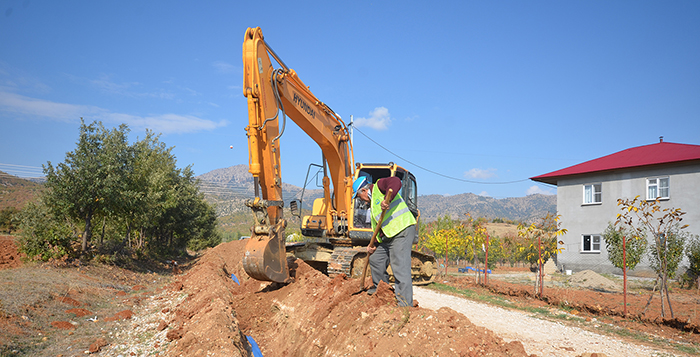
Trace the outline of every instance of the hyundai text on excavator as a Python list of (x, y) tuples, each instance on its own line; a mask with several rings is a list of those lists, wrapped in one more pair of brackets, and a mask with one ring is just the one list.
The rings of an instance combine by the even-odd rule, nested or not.
[[(249, 156), (249, 171), (254, 176), (255, 198), (245, 202), (253, 211), (255, 220), (243, 259), (243, 266), (248, 275), (258, 280), (278, 282), (290, 281), (286, 256), (293, 255), (331, 276), (342, 273), (352, 277), (361, 276), (363, 264), (367, 257), (366, 249), (373, 231), (362, 217), (366, 212), (359, 200), (353, 200), (353, 180), (362, 175), (374, 182), (383, 177), (396, 176), (402, 180), (401, 195), (418, 221), (420, 215), (417, 206), (417, 187), (415, 178), (410, 172), (395, 164), (353, 164), (354, 158), (348, 128), (340, 117), (330, 107), (319, 100), (299, 78), (294, 70), (289, 68), (265, 41), (260, 28), (247, 28), (243, 45), (244, 80), (243, 91), (247, 99), (249, 124), (245, 129), (248, 138)], [(303, 243), (285, 243), (285, 228), (287, 224), (283, 214), (284, 203), (282, 193), (280, 139), (284, 131), (287, 115), (321, 148), (323, 156), (323, 197), (314, 200), (311, 214), (301, 218), (301, 232), (308, 240)], [(412, 267), (414, 284), (429, 283), (435, 276), (435, 260), (433, 256), (412, 251)], [(292, 201), (290, 207), (293, 215), (298, 215), (298, 201)], [(271, 55), (281, 68), (273, 68)]]

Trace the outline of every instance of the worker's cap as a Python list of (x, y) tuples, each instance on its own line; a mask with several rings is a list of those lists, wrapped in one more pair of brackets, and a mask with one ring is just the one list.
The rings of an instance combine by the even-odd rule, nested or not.
[(356, 179), (353, 184), (353, 200), (357, 195), (360, 189), (364, 187), (369, 184), (369, 182), (366, 177), (367, 176), (361, 176)]

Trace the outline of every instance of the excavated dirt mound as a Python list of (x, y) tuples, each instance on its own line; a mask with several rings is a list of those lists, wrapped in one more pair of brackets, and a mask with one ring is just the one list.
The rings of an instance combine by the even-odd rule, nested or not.
[[(259, 282), (248, 277), (241, 265), (246, 240), (222, 244), (208, 251), (194, 267), (170, 286), (170, 293), (186, 294), (186, 298), (173, 308), (165, 310), (167, 320), (157, 324), (162, 328), (167, 325), (169, 346), (162, 354), (170, 356), (182, 355), (191, 356), (211, 354), (233, 356), (251, 356), (251, 348), (246, 336), (251, 336), (257, 343), (264, 356), (523, 356), (527, 355), (521, 343), (516, 341), (507, 343), (488, 330), (475, 326), (462, 315), (448, 308), (437, 311), (420, 308), (398, 308), (390, 285), (381, 285), (375, 294), (370, 296), (365, 293), (352, 295), (359, 290), (359, 280), (341, 276), (331, 279), (315, 270), (300, 260), (289, 262), (295, 281), (286, 285)], [(240, 285), (233, 280), (231, 273), (239, 280)]]
[(569, 278), (569, 282), (573, 285), (579, 287), (598, 290), (609, 291), (617, 291), (622, 290), (617, 284), (610, 280), (590, 270), (584, 270), (574, 274)]

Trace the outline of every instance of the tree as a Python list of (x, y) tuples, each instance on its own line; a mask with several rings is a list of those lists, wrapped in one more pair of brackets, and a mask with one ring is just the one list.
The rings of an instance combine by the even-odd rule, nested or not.
[(695, 283), (700, 290), (700, 236), (696, 235), (692, 235), (688, 240), (685, 252), (689, 262), (689, 266), (687, 271), (683, 278), (688, 283), (688, 287), (691, 288)]
[(75, 150), (67, 153), (65, 161), (58, 164), (55, 169), (50, 161), (43, 167), (46, 175), (46, 193), (44, 197), (47, 206), (53, 210), (55, 215), (60, 216), (64, 214), (75, 220), (81, 220), (84, 224), (84, 231), (82, 235), (81, 248), (82, 253), (86, 253), (92, 234), (92, 221), (96, 214), (105, 214), (109, 208), (120, 202), (118, 195), (121, 191), (126, 162), (122, 156), (126, 147), (128, 128), (123, 124), (117, 129), (110, 131), (105, 129), (101, 122), (94, 122), (87, 126), (81, 117), (79, 141)]
[(682, 255), (684, 242), (688, 234), (682, 231), (688, 225), (680, 226), (684, 212), (679, 208), (662, 208), (658, 199), (651, 201), (639, 199), (640, 195), (632, 199), (618, 199), (618, 205), (623, 213), (618, 214), (615, 224), (630, 228), (633, 236), (637, 239), (647, 240), (647, 235), (651, 235), (652, 241), (650, 252), (650, 264), (657, 274), (657, 284), (660, 280), (661, 286), (660, 292), (662, 317), (665, 317), (664, 298), (666, 298), (672, 319), (674, 315), (668, 291), (668, 280), (674, 276)]
[[(171, 151), (153, 132), (148, 130), (145, 138), (129, 145), (127, 138), (129, 130), (125, 124), (108, 131), (99, 121), (86, 125), (81, 119), (80, 134), (75, 150), (66, 154), (66, 160), (54, 167), (49, 161), (45, 167), (47, 182), (42, 198), (43, 205), (32, 208), (32, 212), (39, 214), (46, 211), (48, 221), (45, 228), (34, 218), (35, 214), (27, 215), (24, 224), (28, 228), (27, 249), (33, 251), (60, 245), (68, 255), (75, 240), (80, 238), (80, 252), (84, 256), (91, 244), (94, 222), (102, 222), (98, 252), (108, 248), (114, 253), (130, 252), (160, 255), (182, 254), (187, 248), (198, 249), (219, 244), (221, 239), (216, 230), (216, 216), (214, 208), (207, 203), (199, 190), (191, 166), (178, 170), (175, 158)], [(71, 228), (66, 231), (63, 226)]]
[(445, 273), (447, 269), (447, 261), (450, 255), (455, 256), (463, 254), (465, 247), (469, 245), (467, 243), (471, 237), (467, 234), (463, 225), (462, 225), (448, 229), (440, 229), (429, 233), (426, 245), (428, 249), (432, 250), (437, 255), (444, 255), (445, 259)]
[(617, 228), (610, 222), (603, 235), (606, 245), (609, 260), (616, 268), (623, 269), (623, 238), (624, 240), (626, 253), (625, 260), (625, 268), (632, 271), (642, 259), (647, 247), (647, 240), (633, 234), (632, 232), (621, 227)]
[[(475, 278), (476, 282), (479, 283), (480, 276), (479, 265), (479, 261), (482, 257), (485, 264), (484, 273), (488, 268), (487, 254), (489, 247), (489, 236), (487, 231), (483, 224), (484, 223), (482, 219), (473, 220), (469, 214), (468, 217), (468, 222), (472, 223), (470, 241), (466, 243), (472, 247), (470, 252), (472, 256), (474, 264)], [(485, 274), (484, 284), (486, 281), (486, 272)]]
[(647, 240), (634, 235), (629, 231), (621, 227), (615, 228), (610, 222), (603, 235), (606, 243), (606, 248), (608, 252), (608, 259), (612, 262), (615, 267), (622, 269), (623, 273), (623, 314), (627, 316), (627, 271), (634, 269), (643, 257), (647, 246)]
[(560, 228), (559, 215), (555, 216), (551, 214), (547, 214), (539, 223), (533, 223), (527, 227), (522, 224), (518, 224), (518, 236), (526, 241), (519, 248), (525, 261), (529, 262), (532, 266), (544, 264), (549, 258), (561, 252), (563, 248), (558, 248), (556, 237), (563, 235), (568, 231), (564, 228)]
[(8, 207), (0, 210), (0, 229), (5, 230), (8, 234), (12, 234), (12, 231), (16, 230), (18, 222), (18, 215), (20, 211), (13, 207)]
[(55, 217), (53, 212), (41, 199), (37, 202), (31, 202), (25, 206), (20, 215), (20, 234), (18, 240), (18, 250), (31, 259), (36, 259), (44, 261), (69, 255), (72, 251), (71, 243), (73, 238), (78, 235), (74, 228), (64, 217)]
[(448, 215), (443, 216), (445, 217), (440, 217), (435, 221), (425, 224), (421, 223), (419, 231), (419, 241), (417, 245), (417, 249), (422, 251), (427, 250), (431, 251), (437, 255), (442, 255), (446, 253), (445, 246), (446, 242), (443, 236), (447, 231), (454, 228), (457, 222)]
[(539, 224), (533, 223), (526, 228), (523, 224), (518, 225), (518, 236), (525, 239), (525, 245), (521, 247), (521, 251), (525, 254), (525, 258), (532, 265), (538, 265), (538, 274), (536, 282), (539, 287), (538, 293), (541, 297), (543, 293), (543, 271), (542, 266), (549, 258), (561, 252), (563, 248), (558, 248), (558, 244), (556, 237), (563, 235), (568, 231), (564, 228), (560, 228), (559, 215), (547, 214)]

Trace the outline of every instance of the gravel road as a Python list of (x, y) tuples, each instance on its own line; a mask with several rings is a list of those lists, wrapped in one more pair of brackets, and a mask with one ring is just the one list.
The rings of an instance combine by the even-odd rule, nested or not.
[(508, 342), (515, 340), (520, 341), (528, 353), (543, 357), (554, 356), (579, 356), (585, 353), (603, 353), (607, 356), (670, 356), (670, 352), (653, 349), (646, 346), (632, 344), (609, 336), (597, 334), (580, 328), (568, 326), (562, 323), (543, 320), (525, 312), (510, 310), (481, 303), (419, 287), (414, 287), (414, 299), (418, 300), (421, 307), (436, 310), (442, 307), (448, 307), (464, 315), (475, 325), (484, 327), (492, 331)]

